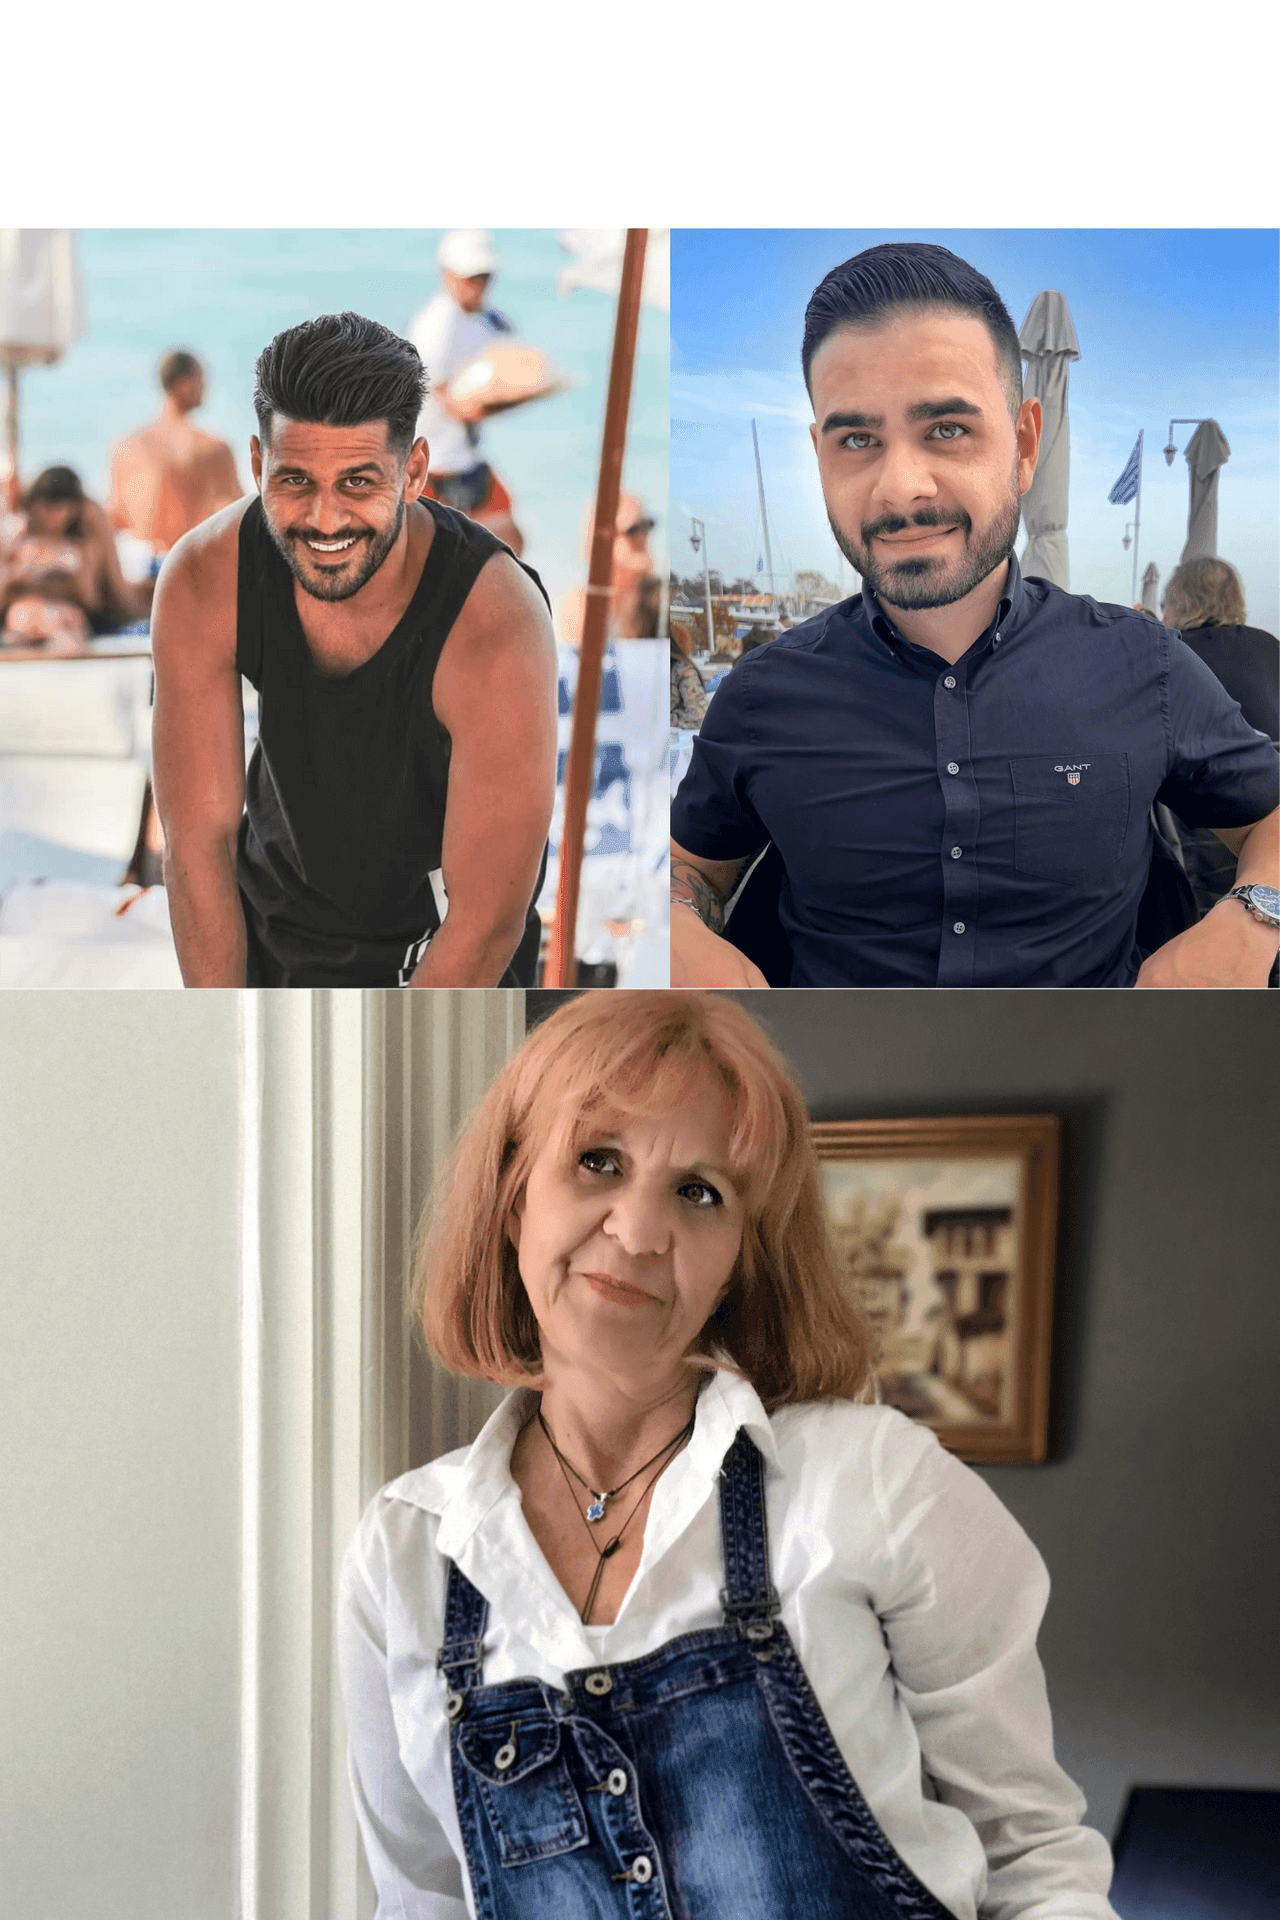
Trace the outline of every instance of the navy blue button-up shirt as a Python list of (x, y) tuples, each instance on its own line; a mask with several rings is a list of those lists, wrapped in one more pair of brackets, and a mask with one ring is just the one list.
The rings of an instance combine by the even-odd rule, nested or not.
[(739, 860), (773, 841), (785, 867), (779, 914), (794, 953), (794, 986), (1128, 986), (1142, 962), (1134, 931), (1152, 851), (1151, 802), (1158, 799), (1190, 825), (1237, 827), (1260, 820), (1277, 805), (1277, 755), (1180, 637), (1143, 615), (1024, 578), (1015, 558), (992, 624), (954, 665), (899, 635), (869, 588), (743, 658), (716, 691), (672, 807), (671, 836), (692, 854), (715, 860)]

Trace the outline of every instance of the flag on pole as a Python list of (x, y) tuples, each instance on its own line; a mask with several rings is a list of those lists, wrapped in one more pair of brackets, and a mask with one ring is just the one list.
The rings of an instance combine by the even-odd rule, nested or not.
[(1139, 486), (1141, 438), (1140, 434), (1122, 473), (1110, 491), (1108, 497), (1109, 501), (1114, 504), (1124, 504), (1136, 498)]
[(757, 562), (756, 570), (758, 573), (763, 572), (764, 563), (763, 560), (763, 556), (759, 556)]

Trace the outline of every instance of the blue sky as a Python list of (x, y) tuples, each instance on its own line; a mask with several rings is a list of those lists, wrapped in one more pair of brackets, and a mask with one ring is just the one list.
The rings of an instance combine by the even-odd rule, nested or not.
[[(1140, 428), (1145, 428), (1140, 571), (1154, 558), (1163, 583), (1177, 562), (1185, 536), (1189, 476), (1180, 452), (1171, 470), (1161, 455), (1172, 416), (1217, 418), (1233, 451), (1219, 482), (1219, 552), (1241, 570), (1251, 623), (1280, 632), (1276, 503), (1280, 476), (1277, 366), (1280, 248), (1276, 230), (677, 230), (673, 235), (671, 499), (673, 565), (684, 574), (697, 564), (687, 543), (689, 513), (706, 520), (711, 563), (730, 576), (753, 572), (761, 548), (751, 436), (754, 415), (759, 436), (776, 570), (813, 568), (852, 586), (828, 530), (807, 429), (812, 416), (798, 363), (804, 308), (811, 291), (828, 268), (868, 245), (892, 238), (931, 240), (949, 247), (991, 277), (1019, 327), (1037, 291), (1054, 287), (1067, 298), (1082, 353), (1070, 373), (1071, 476), (1068, 529), (1072, 590), (1127, 604), (1133, 557), (1120, 543), (1134, 507), (1110, 506), (1106, 495), (1123, 468)], [(1194, 429), (1181, 426), (1173, 436), (1181, 451)]]

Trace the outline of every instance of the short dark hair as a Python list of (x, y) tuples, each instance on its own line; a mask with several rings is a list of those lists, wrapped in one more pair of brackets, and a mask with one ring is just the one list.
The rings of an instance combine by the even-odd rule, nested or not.
[(158, 379), (163, 390), (168, 394), (179, 381), (203, 372), (202, 363), (192, 352), (182, 349), (174, 349), (165, 355), (158, 366)]
[(890, 242), (870, 247), (829, 271), (811, 295), (805, 313), (802, 362), (807, 389), (813, 356), (824, 340), (842, 325), (869, 325), (894, 308), (919, 309), (944, 306), (975, 316), (987, 326), (1003, 369), (1011, 413), (1015, 415), (1022, 401), (1021, 349), (1014, 323), (997, 290), (986, 276), (944, 247), (924, 242)]
[(337, 426), (352, 426), (375, 420), (387, 421), (389, 442), (403, 458), (411, 446), (428, 385), (425, 368), (415, 347), (384, 326), (350, 311), (305, 321), (276, 335), (257, 359), (253, 400), (261, 437), (268, 440), (272, 416), (278, 412), (291, 420)]

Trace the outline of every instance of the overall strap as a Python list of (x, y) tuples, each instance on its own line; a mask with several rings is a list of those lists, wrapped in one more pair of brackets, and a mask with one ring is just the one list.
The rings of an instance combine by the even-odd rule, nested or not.
[(444, 1673), (448, 1692), (444, 1711), (452, 1721), (461, 1713), (468, 1689), (482, 1682), (483, 1637), (488, 1615), (488, 1603), (450, 1559), (448, 1563), (443, 1645), (438, 1651), (436, 1665)]
[(752, 1641), (770, 1638), (773, 1620), (782, 1605), (771, 1581), (764, 1500), (764, 1459), (744, 1430), (740, 1428), (720, 1470), (720, 1505), (725, 1584), (721, 1597), (727, 1623)]

